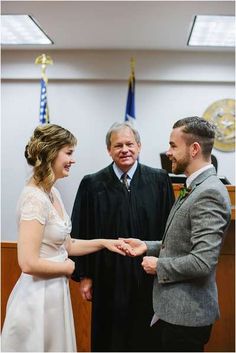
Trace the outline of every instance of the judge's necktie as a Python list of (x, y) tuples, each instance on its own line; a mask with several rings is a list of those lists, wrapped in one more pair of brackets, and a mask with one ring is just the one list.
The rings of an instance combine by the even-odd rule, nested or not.
[(122, 174), (121, 179), (121, 181), (125, 186), (128, 191), (129, 189), (128, 177), (127, 173), (123, 173), (125, 174)]

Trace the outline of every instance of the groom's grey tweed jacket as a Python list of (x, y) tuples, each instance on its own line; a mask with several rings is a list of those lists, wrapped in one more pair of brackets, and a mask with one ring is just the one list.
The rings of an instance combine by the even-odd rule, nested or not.
[(228, 193), (226, 188), (216, 175), (214, 168), (210, 168), (199, 175), (191, 184), (192, 192), (181, 200), (177, 199), (170, 213), (162, 241), (146, 242), (148, 247), (147, 256), (158, 256), (157, 273), (153, 289), (153, 305), (156, 316), (165, 321), (174, 324), (188, 326), (203, 326), (212, 324), (219, 316), (218, 296), (215, 278), (215, 272), (225, 232), (230, 221), (231, 208)]

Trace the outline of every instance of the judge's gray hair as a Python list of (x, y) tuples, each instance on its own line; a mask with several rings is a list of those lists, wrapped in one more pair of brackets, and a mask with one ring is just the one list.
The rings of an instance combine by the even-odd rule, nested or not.
[(113, 132), (116, 132), (123, 129), (128, 127), (133, 133), (135, 138), (135, 142), (136, 140), (137, 144), (140, 144), (141, 142), (140, 135), (136, 128), (134, 128), (133, 124), (127, 121), (120, 123), (116, 122), (111, 126), (106, 135), (106, 144), (108, 149), (110, 148), (111, 144), (111, 136)]

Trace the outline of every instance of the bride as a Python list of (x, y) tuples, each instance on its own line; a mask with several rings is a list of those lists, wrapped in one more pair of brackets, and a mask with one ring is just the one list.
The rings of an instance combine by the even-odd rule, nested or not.
[(2, 333), (2, 351), (35, 352), (50, 352), (54, 351), (63, 352), (76, 351), (75, 332), (68, 280), (74, 270), (74, 263), (67, 255), (84, 255), (105, 248), (120, 254), (125, 255), (119, 248), (122, 244), (122, 240), (110, 239), (76, 240), (70, 238), (71, 224), (70, 219), (65, 209), (59, 191), (53, 186), (57, 180), (68, 176), (71, 165), (75, 163), (73, 153), (77, 142), (75, 137), (68, 130), (53, 124), (47, 124), (36, 128), (25, 149), (26, 162), (33, 167), (33, 175), (24, 188), (19, 199), (17, 210), (18, 234), (18, 260), (22, 273), (8, 299), (7, 311)]

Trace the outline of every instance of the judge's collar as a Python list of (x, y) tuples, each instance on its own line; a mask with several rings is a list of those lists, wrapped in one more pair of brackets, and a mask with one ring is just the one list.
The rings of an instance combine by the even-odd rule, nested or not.
[[(136, 160), (132, 167), (128, 170), (127, 174), (129, 178), (129, 179), (133, 179), (132, 178), (137, 168), (138, 164), (138, 163)], [(115, 163), (114, 161), (113, 165), (113, 169), (115, 173), (119, 180), (121, 177), (124, 173)]]

